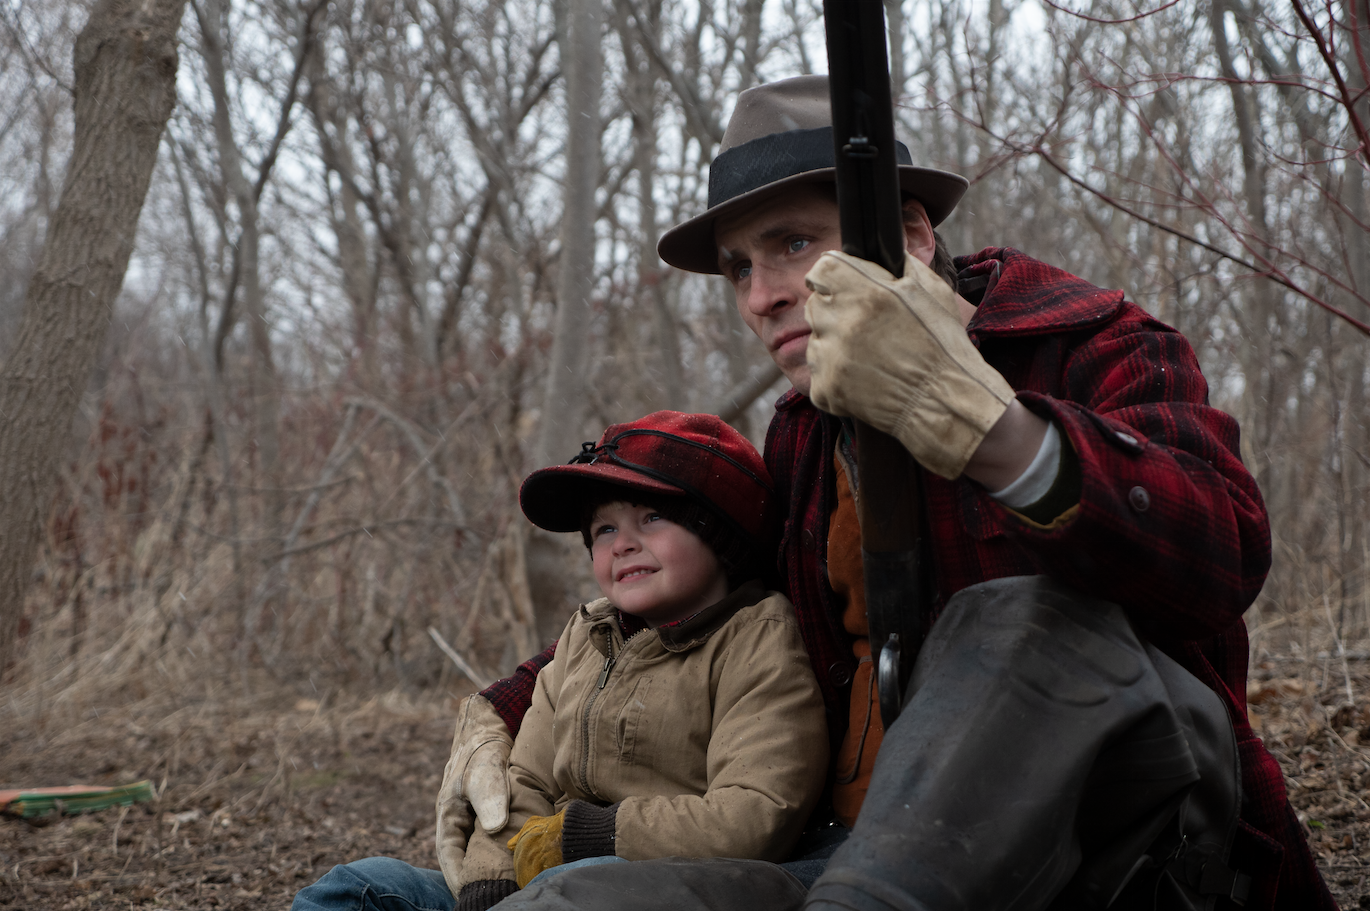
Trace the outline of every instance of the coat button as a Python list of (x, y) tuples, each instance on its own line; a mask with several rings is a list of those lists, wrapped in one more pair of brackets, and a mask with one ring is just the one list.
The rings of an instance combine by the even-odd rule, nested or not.
[(1129, 447), (1138, 447), (1138, 440), (1132, 435), (1119, 431), (1115, 432), (1115, 434), (1118, 439)]
[(1129, 503), (1136, 512), (1144, 512), (1148, 510), (1151, 503), (1151, 499), (1146, 489), (1140, 486), (1136, 486), (1129, 491), (1128, 498)]
[(848, 667), (843, 662), (834, 662), (828, 670), (831, 682), (837, 687), (841, 687), (850, 683), (852, 676)]

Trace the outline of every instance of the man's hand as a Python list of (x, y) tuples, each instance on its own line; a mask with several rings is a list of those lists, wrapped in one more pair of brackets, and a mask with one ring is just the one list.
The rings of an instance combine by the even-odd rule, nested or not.
[(436, 803), (437, 822), (436, 847), (440, 866), (449, 887), (455, 896), (458, 890), (458, 877), (468, 841), (477, 819), (487, 833), (497, 833), (507, 825), (509, 800), (508, 767), (512, 738), (507, 727), (488, 700), (478, 694), (466, 698), (460, 706), (451, 754)]
[(985, 362), (958, 321), (957, 296), (945, 282), (920, 261), (906, 254), (903, 278), (897, 279), (875, 264), (834, 250), (824, 253), (805, 278), (812, 292), (804, 308), (812, 332), (806, 351), (812, 378), (810, 396), (817, 407), (834, 415), (854, 417), (898, 439), (925, 468), (949, 480), (960, 476), (983, 440), (1016, 399), (1014, 391), (1003, 377)]
[(520, 888), (526, 887), (540, 872), (563, 864), (562, 839), (565, 814), (565, 809), (552, 816), (530, 818), (515, 836), (508, 841), (508, 846), (514, 853), (515, 876)]

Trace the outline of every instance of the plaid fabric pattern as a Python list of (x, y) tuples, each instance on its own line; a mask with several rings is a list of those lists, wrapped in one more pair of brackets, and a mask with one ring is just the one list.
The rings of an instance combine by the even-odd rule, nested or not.
[(745, 437), (714, 415), (659, 411), (637, 420), (609, 426), (596, 444), (587, 443), (571, 464), (548, 467), (532, 473), (521, 486), (520, 503), (529, 520), (551, 531), (574, 531), (582, 525), (582, 506), (618, 486), (641, 491), (683, 495), (716, 513), (724, 523), (734, 524), (744, 536), (758, 540), (766, 532), (771, 483), (760, 455)]
[[(1123, 606), (1146, 636), (1219, 694), (1229, 709), (1239, 746), (1245, 795), (1234, 857), (1258, 877), (1247, 909), (1335, 909), (1288, 802), (1279, 767), (1250, 729), (1245, 710), (1247, 636), (1241, 616), (1259, 591), (1271, 561), (1268, 517), (1254, 480), (1239, 462), (1236, 421), (1207, 405), (1207, 387), (1191, 348), (1182, 336), (1123, 299), (1122, 292), (1106, 291), (1009, 248), (998, 248), (956, 261), (963, 277), (983, 274), (992, 280), (967, 331), (981, 352), (1010, 382), (1027, 408), (1058, 423), (1078, 455), (1083, 478), (1080, 508), (1073, 520), (1054, 531), (1030, 526), (966, 479), (951, 482), (924, 473), (937, 587), (934, 614), (954, 593), (976, 582), (1038, 572)], [(837, 730), (845, 728), (843, 688), (855, 665), (826, 576), (826, 529), (835, 494), (831, 457), (840, 426), (793, 390), (780, 398), (764, 451), (776, 485), (779, 515), (786, 516), (777, 569), (796, 609)]]
[[(956, 261), (963, 278), (982, 276), (990, 281), (968, 332), (982, 353), (1008, 380), (1028, 408), (1056, 422), (1078, 454), (1083, 477), (1080, 510), (1071, 522), (1053, 531), (1032, 527), (993, 500), (976, 483), (925, 476), (937, 589), (934, 613), (956, 592), (979, 581), (1038, 572), (1124, 606), (1145, 635), (1223, 698), (1234, 725), (1242, 768), (1243, 804), (1233, 863), (1256, 876), (1247, 911), (1336, 910), (1287, 799), (1280, 768), (1251, 730), (1245, 711), (1247, 636), (1241, 616), (1260, 590), (1271, 559), (1268, 518), (1255, 482), (1239, 461), (1236, 421), (1207, 405), (1207, 386), (1188, 341), (1123, 298), (1009, 248), (992, 248)], [(827, 526), (835, 495), (832, 458), (840, 425), (793, 390), (779, 399), (764, 450), (775, 486), (775, 513), (784, 519), (774, 578), (767, 581), (790, 596), (828, 708), (835, 749), (846, 729), (846, 690), (856, 664), (826, 572)], [(500, 690), (528, 705), (536, 662), (550, 660), (549, 650), (485, 692)], [(507, 721), (500, 693), (489, 698)]]
[(555, 642), (541, 653), (519, 665), (511, 676), (497, 681), (478, 693), (491, 702), (493, 707), (509, 728), (512, 735), (517, 737), (523, 716), (531, 705), (537, 675), (554, 657), (556, 649)]

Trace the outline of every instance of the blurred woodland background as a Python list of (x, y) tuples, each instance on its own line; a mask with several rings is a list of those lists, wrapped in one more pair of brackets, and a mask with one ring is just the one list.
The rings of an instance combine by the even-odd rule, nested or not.
[[(704, 208), (708, 167), (737, 93), (756, 82), (825, 69), (820, 5), (808, 0), (190, 0), (181, 23), (177, 104), (164, 134), (127, 276), (66, 452), (4, 675), (10, 711), (23, 714), (69, 688), (252, 686), (461, 690), (502, 675), (553, 638), (588, 583), (581, 546), (532, 534), (515, 505), (518, 481), (530, 468), (566, 459), (607, 424), (663, 407), (720, 412), (759, 443), (783, 381), (737, 317), (724, 282), (666, 269), (654, 253), (659, 232)], [(1187, 335), (1201, 356), (1214, 403), (1241, 419), (1243, 456), (1258, 478), (1273, 517), (1276, 565), (1249, 619), (1254, 651), (1321, 661), (1363, 657), (1370, 631), (1370, 175), (1367, 170), (1370, 9), (1366, 2), (1160, 1), (1140, 15), (1133, 4), (1039, 0), (909, 0), (888, 3), (898, 118), (916, 161), (966, 174), (973, 187), (943, 231), (954, 253), (1010, 245), (1127, 295)], [(73, 41), (93, 6), (81, 0), (2, 0), (0, 13), (0, 360), (9, 353), (72, 144)]]
[[(759, 82), (827, 68), (817, 0), (0, 0), (0, 787), (154, 780), (157, 800), (135, 810), (42, 821), (0, 818), (0, 907), (77, 909), (143, 904), (244, 909), (278, 906), (333, 864), (378, 852), (433, 865), (432, 810), (458, 697), (543, 648), (591, 585), (581, 544), (531, 532), (515, 501), (527, 470), (567, 459), (606, 425), (664, 407), (719, 412), (759, 443), (784, 382), (738, 317), (724, 282), (667, 269), (654, 254), (659, 232), (704, 208), (709, 163), (739, 91)], [(1127, 295), (1193, 341), (1217, 404), (1241, 420), (1243, 458), (1259, 479), (1272, 515), (1275, 568), (1247, 619), (1252, 640), (1251, 719), (1283, 766), (1293, 803), (1342, 908), (1370, 907), (1370, 228), (1369, 0), (886, 0), (898, 120), (916, 161), (964, 173), (972, 189), (943, 230), (954, 253), (1008, 244)], [(98, 120), (124, 102), (172, 114), (144, 151), (152, 179), (135, 236), (90, 237), (88, 247), (133, 249), (121, 294), (38, 268), (61, 224), (67, 165), (121, 165), (124, 147), (75, 146), (82, 111)], [(116, 45), (75, 41), (90, 17), (135, 7), (162, 15), (162, 97), (82, 100), (92, 60)], [(59, 442), (44, 463), (17, 474), (8, 455), (24, 448), (10, 402), (69, 392), (43, 430)], [(44, 276), (71, 307), (56, 334), (69, 364), (33, 362), (27, 342)], [(29, 521), (42, 532), (34, 557), (15, 558)], [(106, 188), (96, 179), (86, 212), (99, 214)]]

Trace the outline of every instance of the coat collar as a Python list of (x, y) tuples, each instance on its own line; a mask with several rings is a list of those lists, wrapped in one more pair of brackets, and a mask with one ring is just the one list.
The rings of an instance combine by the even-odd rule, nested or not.
[(1072, 331), (1093, 326), (1111, 319), (1124, 305), (1124, 292), (1103, 289), (1065, 271), (1037, 260), (1009, 247), (985, 249), (974, 255), (955, 259), (962, 285), (981, 283), (984, 290), (968, 329), (972, 340), (988, 337), (1024, 336)]
[[(759, 602), (766, 597), (766, 591), (759, 580), (751, 580), (735, 589), (721, 600), (688, 618), (645, 631), (643, 635), (655, 634), (667, 651), (684, 652), (702, 645), (740, 609)], [(623, 640), (623, 631), (618, 621), (618, 610), (608, 599), (602, 598), (582, 606), (581, 613), (591, 624), (591, 640), (600, 652), (607, 655), (609, 639)]]

